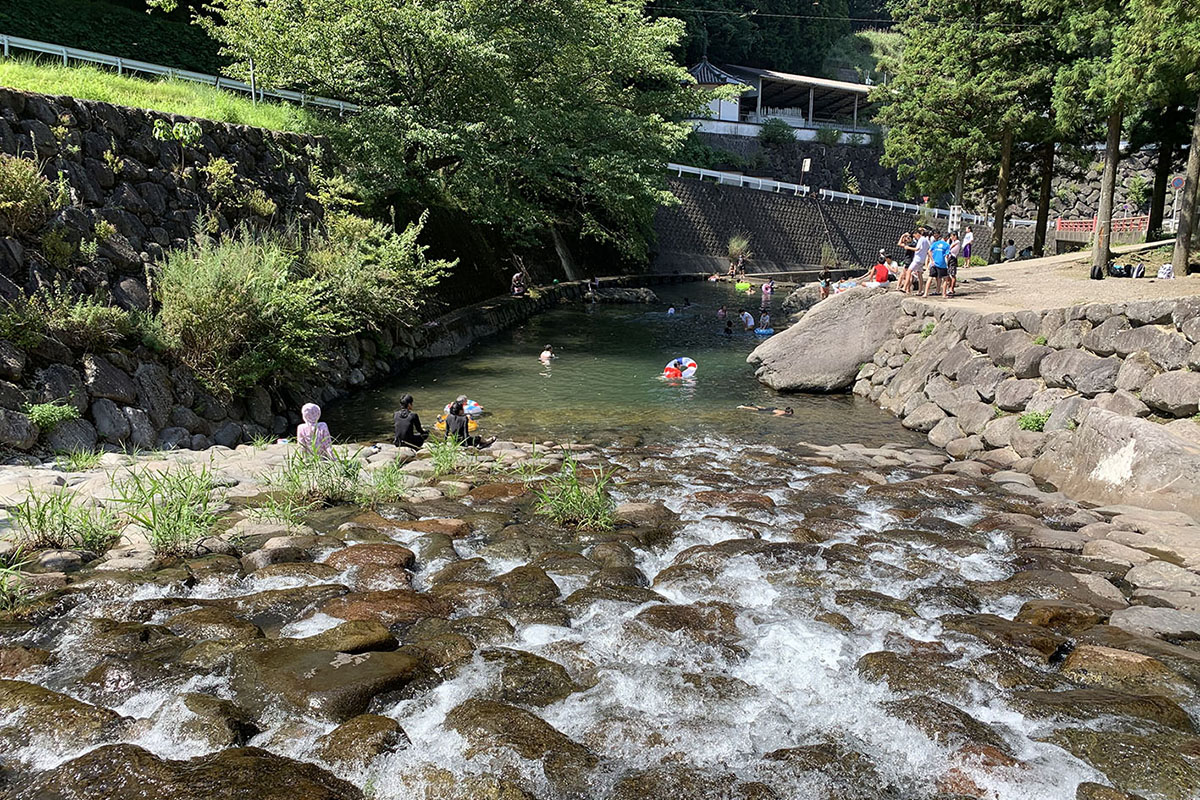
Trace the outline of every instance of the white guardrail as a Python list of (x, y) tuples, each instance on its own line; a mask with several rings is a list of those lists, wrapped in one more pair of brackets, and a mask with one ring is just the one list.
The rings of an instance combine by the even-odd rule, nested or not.
[[(775, 192), (785, 192), (805, 196), (812, 192), (809, 186), (747, 176), (739, 173), (711, 170), (672, 163), (668, 163), (667, 169), (680, 177), (687, 175), (716, 180), (718, 183)], [(852, 194), (821, 188), (817, 193), (821, 199), (846, 203), (853, 203), (913, 213), (929, 213), (935, 218), (950, 218), (950, 210), (913, 204), (881, 198)], [(961, 220), (975, 224), (991, 224), (993, 218), (964, 213)], [(1014, 227), (1030, 227), (1037, 223), (1031, 220), (1010, 220), (1008, 224)]]
[(273, 98), (305, 106), (311, 105), (343, 112), (357, 112), (361, 108), (356, 104), (284, 89), (267, 90), (227, 77), (206, 74), (54, 44), (7, 35), (0, 33), (0, 42), (4, 57), (11, 57), (14, 50), (60, 57), (65, 67), (72, 61), (95, 64), (115, 68), (118, 73), (132, 72), (166, 77), (210, 85), (217, 88), (249, 94), (258, 99)]

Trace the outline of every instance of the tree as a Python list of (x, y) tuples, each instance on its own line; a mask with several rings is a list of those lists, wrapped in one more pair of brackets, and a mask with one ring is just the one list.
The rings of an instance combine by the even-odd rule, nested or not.
[(415, 197), (464, 207), (480, 222), (501, 228), (517, 242), (544, 241), (546, 231), (563, 227), (614, 245), (630, 256), (644, 256), (654, 209), (671, 200), (661, 168), (690, 130), (683, 118), (702, 109), (707, 98), (688, 85), (689, 76), (669, 55), (682, 34), (683, 24), (673, 19), (646, 20), (642, 0), (471, 0), (213, 0), (214, 19), (200, 21), (234, 61), (231, 74), (247, 77), (251, 57), (260, 83), (290, 85), (359, 103), (363, 112), (346, 118), (339, 139), (366, 190), (392, 204)]
[(1046, 71), (1030, 59), (1039, 52), (1036, 41), (1044, 34), (1038, 26), (1022, 27), (1024, 9), (1019, 0), (895, 0), (891, 7), (905, 41), (902, 57), (896, 64), (882, 65), (895, 76), (887, 86), (877, 88), (872, 97), (885, 104), (876, 119), (888, 129), (883, 163), (897, 167), (901, 178), (910, 178), (923, 194), (936, 195), (953, 188), (956, 200), (961, 203), (967, 176), (980, 165), (999, 160), (993, 242), (1000, 243), (1009, 197), (1014, 141), (1020, 130), (1036, 113), (1028, 101), (1030, 90), (1047, 80)]

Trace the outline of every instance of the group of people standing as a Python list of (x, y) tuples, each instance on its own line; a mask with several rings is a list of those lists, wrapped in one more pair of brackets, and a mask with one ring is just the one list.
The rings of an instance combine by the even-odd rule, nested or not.
[(954, 296), (960, 259), (969, 265), (974, 234), (969, 225), (961, 238), (954, 230), (945, 235), (927, 227), (919, 227), (915, 232), (903, 234), (896, 245), (910, 255), (908, 265), (901, 268), (898, 278), (898, 289), (906, 294), (920, 292), (926, 298), (936, 283), (936, 291), (944, 297)]

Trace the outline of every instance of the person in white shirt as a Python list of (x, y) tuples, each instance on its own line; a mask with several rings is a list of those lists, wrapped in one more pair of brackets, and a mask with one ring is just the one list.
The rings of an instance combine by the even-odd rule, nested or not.
[(1016, 249), (1014, 240), (1009, 239), (1004, 251), (1004, 260), (1009, 261), (1015, 260), (1016, 256)]
[(755, 326), (755, 322), (753, 316), (747, 311), (743, 309), (740, 316), (746, 330), (752, 330)]
[(974, 235), (971, 227), (967, 226), (962, 238), (962, 249), (961, 253), (962, 261), (962, 266), (969, 267), (970, 265), (972, 246)]

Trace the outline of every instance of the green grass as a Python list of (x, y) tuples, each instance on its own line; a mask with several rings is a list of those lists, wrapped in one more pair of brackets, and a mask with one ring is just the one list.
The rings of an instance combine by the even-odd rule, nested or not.
[(213, 497), (214, 482), (208, 466), (197, 468), (168, 470), (130, 469), (116, 487), (127, 517), (142, 527), (156, 553), (160, 555), (183, 556), (191, 555), (196, 543), (215, 532), (218, 502)]
[(294, 105), (263, 102), (255, 104), (246, 96), (195, 83), (173, 80), (155, 81), (129, 77), (92, 67), (43, 64), (22, 60), (0, 60), (0, 85), (45, 94), (62, 95), (225, 122), (285, 131), (306, 132), (314, 128), (314, 118), (306, 110)]
[(102, 553), (119, 538), (120, 522), (116, 514), (106, 509), (84, 506), (75, 494), (63, 487), (54, 492), (46, 493), (29, 492), (25, 500), (12, 509), (12, 517), (23, 547), (30, 549), (80, 549)]
[(250, 518), (259, 521), (280, 523), (291, 529), (297, 528), (304, 524), (305, 518), (316, 506), (311, 503), (301, 502), (281, 494), (277, 495), (266, 495), (260, 505), (250, 509), (247, 513)]
[(922, 339), (925, 339), (932, 335), (936, 329), (936, 322), (931, 320), (924, 325), (920, 332)]
[(335, 449), (332, 458), (322, 458), (313, 452), (297, 448), (288, 454), (282, 467), (264, 477), (266, 484), (274, 490), (272, 498), (261, 506), (264, 510), (253, 512), (263, 519), (272, 519), (289, 524), (316, 508), (347, 504), (354, 504), (372, 507), (378, 504), (396, 502), (401, 500), (409, 480), (396, 461), (368, 471), (358, 455)]
[(21, 609), (28, 604), (33, 595), (33, 591), (25, 581), (21, 571), (28, 563), (23, 546), (18, 546), (12, 553), (8, 555), (0, 565), (0, 611), (10, 613)]
[(64, 471), (73, 472), (81, 472), (94, 469), (99, 466), (102, 454), (96, 451), (84, 450), (77, 450), (59, 454), (55, 460), (57, 466)]
[(567, 455), (558, 473), (548, 478), (539, 491), (536, 509), (539, 514), (547, 517), (557, 524), (597, 530), (611, 530), (615, 523), (614, 516), (615, 504), (607, 489), (613, 472), (601, 470), (590, 484), (581, 474), (578, 463), (574, 457)]
[(1047, 337), (1043, 335), (1038, 335), (1033, 341), (1034, 345), (1042, 346), (1046, 345), (1047, 341)]
[(1044, 431), (1045, 426), (1051, 415), (1048, 410), (1043, 412), (1027, 412), (1022, 414), (1019, 418), (1018, 425), (1021, 430), (1040, 432)]
[(474, 451), (466, 447), (455, 437), (447, 436), (442, 439), (430, 439), (426, 445), (432, 457), (435, 478), (450, 475), (474, 472), (477, 467), (477, 457)]

